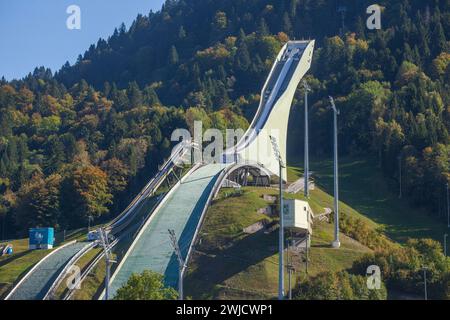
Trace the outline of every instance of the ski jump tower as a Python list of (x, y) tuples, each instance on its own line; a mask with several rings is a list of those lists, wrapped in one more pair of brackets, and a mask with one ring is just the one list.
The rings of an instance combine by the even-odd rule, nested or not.
[[(288, 122), (293, 99), (297, 88), (301, 80), (309, 69), (311, 64), (315, 41), (289, 41), (281, 50), (277, 57), (266, 82), (262, 90), (260, 103), (256, 114), (248, 130), (244, 136), (232, 150), (227, 150), (224, 154), (223, 158), (225, 163), (242, 162), (246, 162), (263, 168), (273, 175), (278, 175), (278, 162), (272, 150), (269, 135), (273, 136), (277, 139), (282, 159), (286, 162), (286, 145), (288, 133)], [(284, 168), (283, 177), (286, 177), (286, 168)]]
[[(273, 152), (269, 136), (276, 136), (283, 162), (286, 158), (286, 142), (288, 134), (288, 121), (294, 95), (301, 80), (310, 68), (314, 47), (314, 41), (290, 41), (282, 48), (275, 61), (261, 94), (261, 99), (257, 112), (248, 130), (233, 148), (224, 151), (218, 163), (198, 163), (165, 195), (160, 204), (152, 213), (117, 268), (111, 280), (111, 291), (113, 296), (119, 287), (125, 283), (132, 273), (138, 273), (148, 269), (164, 274), (166, 283), (171, 286), (176, 286), (180, 277), (178, 264), (172, 247), (168, 241), (168, 229), (173, 230), (177, 236), (182, 258), (188, 262), (208, 207), (214, 197), (229, 178), (243, 170), (247, 173), (263, 176), (279, 175), (279, 163)], [(286, 178), (286, 168), (282, 174)]]

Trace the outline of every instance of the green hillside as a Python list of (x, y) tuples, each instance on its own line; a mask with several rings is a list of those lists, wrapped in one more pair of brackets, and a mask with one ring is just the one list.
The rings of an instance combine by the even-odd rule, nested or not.
[[(267, 234), (260, 232), (250, 235), (244, 234), (242, 229), (264, 219), (272, 222), (274, 218), (256, 212), (268, 205), (261, 195), (277, 195), (277, 189), (245, 187), (242, 192), (234, 192), (228, 189), (223, 190), (208, 211), (200, 235), (200, 239), (190, 263), (186, 280), (187, 294), (194, 298), (221, 299), (243, 298), (247, 299), (275, 299), (277, 295), (278, 275), (278, 228)], [(424, 209), (411, 207), (407, 201), (399, 201), (392, 184), (370, 160), (346, 158), (341, 160), (341, 214), (349, 221), (374, 233), (375, 237), (385, 238), (382, 250), (399, 250), (401, 244), (405, 244), (408, 238), (434, 238), (438, 241), (442, 239), (444, 228), (434, 219), (423, 214)], [(311, 246), (308, 277), (305, 272), (305, 255), (292, 252), (293, 264), (296, 270), (292, 280), (293, 286), (298, 281), (303, 282), (307, 279), (313, 279), (324, 272), (336, 272), (352, 269), (353, 264), (374, 251), (370, 247), (378, 245), (364, 237), (365, 230), (354, 231), (353, 226), (341, 226), (341, 237), (342, 247), (338, 250), (330, 248), (334, 233), (333, 223), (321, 222), (314, 224)], [(314, 162), (312, 168), (317, 185), (316, 189), (311, 192), (310, 204), (316, 214), (333, 207), (331, 166), (329, 161)], [(288, 170), (288, 178), (290, 182), (297, 180), (302, 173), (301, 168), (292, 165)], [(293, 195), (285, 194), (286, 198), (304, 199), (302, 194)], [(399, 292), (391, 290), (390, 298), (396, 298), (400, 296)], [(410, 298), (417, 296), (410, 293)], [(354, 238), (348, 236), (350, 232)]]
[[(331, 152), (331, 118), (328, 110), (328, 96), (333, 95), (341, 112), (339, 120), (340, 151), (344, 154), (377, 156), (383, 173), (394, 180), (399, 177), (397, 157), (401, 157), (405, 173), (404, 195), (432, 212), (440, 212), (441, 222), (445, 184), (450, 180), (449, 133), (450, 124), (449, 65), (450, 13), (448, 0), (427, 2), (414, 0), (381, 1), (383, 25), (381, 30), (372, 31), (365, 28), (366, 8), (373, 3), (368, 0), (317, 1), (313, 0), (168, 0), (161, 11), (138, 16), (128, 29), (123, 25), (93, 45), (72, 66), (68, 63), (54, 73), (42, 66), (23, 79), (11, 81), (0, 78), (0, 215), (3, 238), (23, 238), (30, 226), (53, 226), (58, 231), (80, 228), (92, 217), (100, 224), (117, 215), (153, 174), (171, 148), (170, 136), (175, 129), (186, 128), (192, 131), (194, 120), (202, 121), (204, 129), (247, 128), (258, 106), (260, 91), (279, 49), (290, 39), (316, 39), (316, 45), (311, 68), (306, 79), (310, 83), (311, 154), (323, 157)], [(294, 102), (291, 136), (302, 137), (298, 117), (303, 105), (303, 93), (300, 88)], [(336, 12), (339, 3), (347, 7), (346, 27), (341, 31), (341, 18)], [(289, 144), (290, 153), (301, 148), (301, 138)]]
[[(358, 157), (351, 158), (343, 156), (340, 160), (340, 199), (348, 205), (375, 222), (393, 240), (403, 242), (409, 237), (414, 238), (432, 238), (438, 241), (443, 242), (443, 235), (448, 231), (444, 223), (439, 223), (436, 212), (424, 206), (411, 204), (406, 194), (403, 199), (399, 199), (398, 182), (388, 178), (382, 173), (374, 159)], [(333, 164), (332, 160), (312, 162), (311, 169), (315, 173), (319, 186), (328, 193), (333, 194)]]
[[(167, 0), (160, 11), (138, 15), (128, 28), (123, 24), (81, 54), (72, 66), (69, 62), (54, 72), (41, 66), (22, 79), (7, 81), (0, 75), (0, 206), (1, 239), (24, 239), (30, 227), (53, 227), (58, 234), (65, 230), (79, 230), (88, 224), (102, 224), (116, 217), (157, 171), (175, 143), (169, 140), (176, 129), (194, 130), (194, 121), (201, 121), (204, 129), (247, 129), (261, 99), (261, 89), (280, 48), (292, 39), (316, 39), (311, 68), (305, 78), (310, 87), (310, 153), (317, 189), (312, 193), (311, 206), (318, 212), (332, 207), (332, 122), (328, 96), (333, 96), (340, 111), (338, 127), (340, 162), (342, 251), (328, 249), (332, 231), (331, 224), (320, 223), (315, 226), (310, 274), (320, 276), (322, 271), (350, 270), (361, 277), (366, 263), (383, 263), (390, 288), (403, 286), (411, 293), (420, 293), (420, 263), (431, 264), (433, 276), (430, 286), (438, 299), (450, 297), (450, 269), (440, 246), (447, 223), (447, 195), (445, 187), (450, 181), (450, 0), (379, 0), (383, 28), (379, 30), (366, 29), (367, 9), (372, 0)], [(276, 219), (256, 212), (267, 204), (260, 195), (275, 193), (274, 189), (244, 188), (241, 195), (228, 195), (226, 189), (210, 208), (187, 280), (189, 294), (195, 297), (231, 297), (272, 298), (276, 292), (276, 230), (268, 234), (243, 235), (242, 228), (262, 219), (276, 223)], [(45, 252), (26, 252), (24, 240), (17, 240), (14, 256), (0, 258), (0, 295), (24, 274)], [(289, 130), (288, 159), (299, 159), (303, 146), (303, 90), (300, 86), (294, 98)], [(103, 275), (99, 268), (81, 297), (93, 297)], [(363, 278), (352, 278), (342, 273), (329, 275), (333, 280), (360, 285)], [(301, 175), (302, 161), (292, 161), (289, 176), (292, 181)], [(400, 174), (403, 182), (403, 199), (397, 197)], [(344, 26), (337, 10), (344, 6), (346, 10)], [(335, 288), (325, 291), (341, 293)], [(305, 286), (318, 284), (304, 281)], [(396, 256), (407, 262), (395, 261)]]
[[(200, 241), (196, 248), (194, 257), (189, 266), (186, 282), (187, 294), (197, 298), (229, 299), (238, 298), (263, 299), (271, 299), (277, 297), (278, 275), (278, 228), (267, 234), (260, 232), (250, 235), (243, 234), (242, 229), (265, 218), (271, 222), (271, 218), (263, 214), (257, 213), (257, 209), (264, 208), (267, 204), (262, 198), (262, 194), (271, 195), (277, 195), (277, 189), (244, 188), (242, 195), (224, 197), (228, 190), (223, 190), (220, 195), (208, 211), (200, 236)], [(326, 223), (318, 223), (314, 228), (309, 269), (309, 274), (313, 275), (326, 270), (342, 270), (351, 267), (353, 260), (372, 250), (342, 234), (342, 247), (339, 252), (329, 247), (333, 237), (333, 225)], [(313, 192), (311, 199), (318, 214), (322, 208), (319, 204), (325, 204), (331, 199), (321, 191), (317, 190)], [(301, 256), (295, 254), (295, 265), (300, 273), (292, 280), (293, 285), (297, 277), (306, 272)], [(303, 196), (294, 196), (301, 199)], [(286, 195), (289, 199), (294, 197)]]

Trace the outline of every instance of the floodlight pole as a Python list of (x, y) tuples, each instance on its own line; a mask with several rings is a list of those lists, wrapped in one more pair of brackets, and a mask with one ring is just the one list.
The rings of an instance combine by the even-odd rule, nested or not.
[(92, 216), (90, 215), (88, 215), (88, 234), (90, 232), (91, 224)]
[(444, 256), (447, 257), (447, 240), (448, 234), (444, 234)]
[(168, 230), (171, 242), (178, 259), (179, 265), (179, 277), (178, 286), (179, 296), (179, 300), (183, 300), (184, 295), (183, 294), (183, 273), (186, 266), (185, 262), (182, 256), (174, 230), (168, 229), (170, 230)]
[(398, 158), (399, 162), (399, 197), (401, 200), (403, 191), (402, 188), (402, 158), (400, 154)]
[(283, 300), (284, 296), (284, 214), (283, 210), (284, 206), (282, 186), (283, 182), (282, 172), (283, 168), (282, 162), (280, 157), (279, 166), (279, 177), (280, 175), (279, 184), (279, 194), (280, 202), (279, 200), (280, 210), (280, 219), (279, 242), (279, 300)]
[(307, 227), (306, 244), (306, 254), (305, 269), (306, 275), (308, 275), (309, 257), (310, 238), (310, 234), (309, 230), (310, 226), (310, 215), (308, 211), (307, 213)]
[(422, 268), (424, 275), (424, 299), (427, 300), (428, 300), (427, 287), (427, 273), (426, 275), (427, 268), (428, 267), (424, 266)]
[(293, 267), (290, 263), (288, 266), (288, 279), (289, 291), (288, 296), (289, 294), (289, 300), (292, 300), (292, 282), (291, 278), (292, 278)]
[(448, 228), (450, 228), (450, 203), (449, 188), (449, 184), (447, 181), (446, 187), (447, 203), (447, 216)]
[(338, 137), (337, 118), (340, 113), (335, 104), (333, 97), (329, 97), (333, 112), (334, 128), (334, 201), (335, 223), (335, 236), (332, 245), (333, 248), (340, 248), (339, 231), (339, 194), (338, 171)]
[(100, 236), (101, 243), (103, 247), (105, 258), (106, 271), (105, 282), (105, 291), (104, 300), (108, 300), (109, 298), (109, 293), (110, 275), (110, 271), (111, 263), (116, 262), (112, 260), (110, 256), (110, 252), (108, 236), (106, 232), (103, 228), (98, 228), (98, 233)]
[(294, 271), (292, 261), (292, 254), (290, 254), (291, 250), (291, 244), (289, 240), (286, 242), (288, 243), (287, 252), (287, 262), (288, 280), (288, 299), (291, 300), (292, 300), (292, 272)]
[(274, 153), (279, 163), (279, 211), (280, 217), (279, 240), (279, 282), (278, 299), (283, 301), (284, 297), (284, 217), (283, 210), (284, 206), (283, 201), (282, 187), (283, 181), (282, 172), (285, 167), (281, 155), (276, 139), (274, 137), (270, 136), (271, 141)]
[(306, 81), (302, 81), (305, 89), (305, 115), (304, 113), (305, 121), (305, 132), (304, 155), (304, 194), (306, 198), (309, 198), (309, 121), (308, 116), (309, 118), (308, 111), (308, 92), (311, 91), (310, 87)]

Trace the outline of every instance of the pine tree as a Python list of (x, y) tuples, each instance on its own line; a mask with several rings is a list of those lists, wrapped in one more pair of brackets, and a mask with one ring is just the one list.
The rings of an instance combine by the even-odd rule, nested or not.
[(358, 38), (363, 39), (367, 38), (366, 37), (365, 33), (366, 31), (366, 27), (364, 22), (361, 16), (358, 16), (355, 27), (355, 31)]
[(243, 40), (238, 48), (236, 57), (237, 61), (237, 68), (242, 71), (245, 71), (250, 67), (251, 63), (250, 55), (246, 44)]
[(186, 38), (187, 35), (185, 30), (183, 26), (180, 26), (178, 34), (178, 38), (181, 40), (184, 40), (182, 39)]
[(161, 103), (157, 94), (154, 89), (150, 86), (147, 86), (144, 90), (144, 103), (147, 105), (151, 106), (156, 105), (160, 105)]
[(22, 163), (28, 159), (29, 154), (29, 150), (27, 142), (28, 137), (24, 134), (21, 134), (20, 138), (18, 140), (18, 153), (19, 157), (18, 161), (21, 163)]
[(135, 108), (142, 105), (143, 101), (142, 93), (139, 88), (138, 84), (134, 81), (129, 83), (127, 91), (131, 109), (132, 108)]
[(4, 161), (4, 160), (3, 156), (0, 160), (0, 177), (4, 178), (8, 176), (8, 169)]
[(111, 86), (108, 81), (106, 81), (103, 86), (103, 94), (105, 97), (109, 97), (109, 95), (111, 91)]
[(173, 45), (172, 45), (169, 52), (169, 59), (168, 61), (169, 65), (177, 65), (179, 62), (179, 56), (176, 47)]
[(12, 137), (9, 142), (8, 145), (7, 150), (7, 154), (12, 167), (16, 166), (18, 162), (19, 159), (18, 154), (16, 139), (15, 137)]
[(266, 22), (264, 18), (261, 18), (258, 25), (257, 31), (257, 35), (261, 37), (265, 36), (269, 34), (269, 29)]
[(297, 13), (297, 4), (298, 0), (290, 0), (289, 10), (289, 14), (291, 18), (295, 18)]
[(433, 55), (436, 56), (442, 52), (445, 52), (447, 48), (447, 44), (445, 35), (441, 22), (438, 20), (434, 25), (431, 38), (434, 40), (432, 41), (433, 47)]
[(58, 136), (53, 136), (49, 138), (48, 144), (47, 142), (46, 147), (47, 158), (45, 162), (44, 171), (49, 174), (56, 172), (60, 169), (66, 160), (65, 155), (65, 151), (64, 146), (60, 140)]
[(290, 36), (292, 36), (293, 30), (291, 20), (288, 13), (286, 11), (283, 16), (283, 31)]

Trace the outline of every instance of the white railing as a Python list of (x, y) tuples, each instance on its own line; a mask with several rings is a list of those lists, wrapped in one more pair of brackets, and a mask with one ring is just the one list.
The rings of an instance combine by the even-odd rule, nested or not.
[(59, 286), (72, 266), (76, 264), (79, 259), (86, 253), (88, 252), (95, 247), (96, 243), (94, 242), (90, 242), (92, 243), (89, 243), (74, 255), (65, 266), (58, 276), (54, 281), (47, 292), (43, 299), (43, 300), (47, 300), (52, 299), (53, 295), (54, 295), (56, 290)]
[[(113, 274), (111, 278), (110, 283), (112, 283), (125, 262), (138, 242), (139, 242), (140, 238), (145, 230), (151, 222), (153, 218), (158, 212), (170, 196), (189, 175), (193, 172), (199, 168), (202, 164), (195, 164), (189, 171), (181, 180), (177, 182), (177, 184), (172, 187), (158, 202), (152, 211), (151, 215), (146, 219), (137, 232), (137, 234), (134, 239), (131, 245), (128, 249), (125, 255), (121, 260), (119, 264)], [(105, 293), (104, 290), (98, 299), (102, 299)]]

